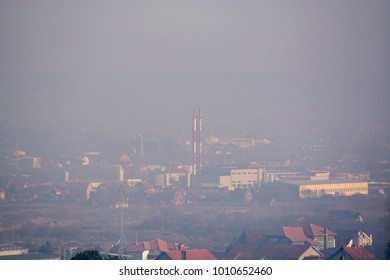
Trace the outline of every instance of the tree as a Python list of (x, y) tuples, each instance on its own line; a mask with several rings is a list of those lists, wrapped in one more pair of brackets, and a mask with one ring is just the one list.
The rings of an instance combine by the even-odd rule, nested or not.
[(388, 240), (386, 249), (385, 250), (385, 258), (386, 260), (390, 260), (390, 240)]
[(52, 247), (51, 245), (47, 240), (46, 243), (41, 245), (39, 248), (39, 252), (43, 254), (51, 253), (52, 251)]
[(97, 250), (85, 250), (84, 251), (77, 253), (73, 258), (72, 256), (71, 260), (100, 260), (104, 259), (102, 257)]

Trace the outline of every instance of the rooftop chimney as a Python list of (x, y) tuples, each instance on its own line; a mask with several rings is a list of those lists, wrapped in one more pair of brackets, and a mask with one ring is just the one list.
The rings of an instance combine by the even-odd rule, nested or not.
[(181, 253), (181, 259), (183, 260), (187, 260), (186, 250), (182, 250)]
[(328, 229), (326, 225), (324, 228), (324, 250), (326, 250), (328, 245), (327, 242), (328, 244)]

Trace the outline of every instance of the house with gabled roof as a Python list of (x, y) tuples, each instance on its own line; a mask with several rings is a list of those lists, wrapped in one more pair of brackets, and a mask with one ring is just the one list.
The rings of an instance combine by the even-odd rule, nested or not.
[(266, 243), (288, 244), (295, 245), (304, 245), (308, 244), (312, 246), (317, 246), (318, 244), (317, 242), (312, 239), (311, 239), (306, 236), (302, 227), (298, 227), (282, 226), (284, 227), (278, 229), (273, 232), (269, 233), (266, 238)]
[(305, 255), (302, 250), (302, 256), (311, 255), (313, 259), (324, 258), (323, 254), (318, 255), (316, 252), (324, 249), (326, 243), (327, 249), (335, 247), (335, 239), (336, 233), (325, 228), (312, 224), (305, 227), (300, 227), (284, 226), (271, 231), (257, 230), (249, 230), (243, 231), (239, 238), (228, 247), (226, 251), (225, 258), (230, 259), (240, 258), (241, 259), (262, 258), (262, 256), (256, 255), (254, 251), (264, 246), (265, 250), (267, 248), (266, 244), (276, 244), (296, 246), (304, 246), (306, 247), (294, 248), (287, 246), (276, 246), (276, 248), (283, 249), (290, 248), (297, 251), (305, 249), (309, 253)]
[(365, 248), (367, 247), (355, 247), (351, 246), (353, 247), (342, 247), (329, 257), (328, 256), (328, 260), (376, 260), (376, 258), (370, 251)]
[(313, 246), (309, 244), (298, 245), (286, 244), (273, 244), (267, 243), (269, 244), (264, 244), (258, 247), (256, 251), (253, 255), (254, 259), (265, 260), (295, 260), (316, 259), (323, 259), (323, 254)]
[(217, 258), (207, 249), (190, 249), (188, 250), (172, 250), (163, 252), (158, 256), (154, 259), (157, 260), (217, 260)]
[(181, 244), (168, 242), (160, 239), (155, 239), (157, 240), (153, 240), (146, 242), (139, 242), (134, 245), (130, 246), (125, 250), (125, 254), (132, 259), (137, 260), (149, 260), (155, 258), (163, 252), (174, 250), (179, 250), (185, 247)]
[(317, 248), (320, 250), (324, 250), (328, 249), (335, 248), (335, 239), (336, 233), (328, 229), (327, 227), (323, 228), (317, 225), (313, 224), (309, 224), (308, 226), (303, 227), (303, 228), (305, 235), (316, 242), (317, 242)]
[(369, 235), (364, 232), (360, 230), (359, 232), (353, 235), (353, 243), (356, 247), (367, 246), (372, 246), (373, 244), (373, 238), (372, 234)]
[(236, 259), (241, 260), (294, 260), (317, 259), (324, 259), (323, 254), (314, 246), (308, 243), (300, 245), (294, 245), (286, 243), (264, 243), (260, 244), (237, 244), (224, 254), (223, 259), (236, 260)]
[(260, 244), (252, 244), (254, 243), (248, 244), (238, 243), (228, 248), (227, 252), (225, 252), (221, 258), (223, 259), (234, 260), (246, 260), (253, 259), (253, 257)]

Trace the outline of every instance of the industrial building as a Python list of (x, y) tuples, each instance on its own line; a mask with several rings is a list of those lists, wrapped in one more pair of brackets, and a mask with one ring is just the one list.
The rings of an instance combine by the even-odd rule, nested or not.
[(179, 185), (183, 187), (189, 188), (191, 183), (191, 178), (190, 174), (187, 169), (181, 168), (168, 168), (162, 173), (157, 175), (155, 179), (155, 184), (158, 186), (169, 187), (173, 185)]
[(284, 182), (281, 187), (287, 191), (295, 196), (297, 195), (301, 198), (316, 198), (328, 195), (337, 196), (350, 196), (359, 194), (362, 195), (368, 195), (368, 182), (364, 182), (347, 180), (339, 181), (341, 180), (325, 180), (321, 181), (315, 180), (306, 180), (304, 181), (296, 181)]
[(328, 171), (307, 171), (303, 172), (301, 171), (277, 170), (271, 170), (267, 169), (267, 170), (264, 174), (264, 182), (266, 183), (270, 183), (280, 181), (298, 180), (305, 181), (303, 180), (320, 181), (329, 180), (330, 178), (330, 172)]
[(233, 190), (239, 188), (244, 188), (257, 187), (262, 182), (263, 178), (263, 169), (259, 168), (249, 168), (245, 169), (230, 169), (230, 175), (220, 176), (219, 179), (219, 186), (227, 186), (229, 190)]
[(39, 157), (24, 157), (22, 158), (21, 159), (21, 164), (22, 172), (27, 172), (33, 169), (37, 169), (41, 168), (42, 163), (42, 159)]
[(0, 244), (0, 256), (10, 256), (19, 255), (28, 254), (29, 250), (17, 244)]

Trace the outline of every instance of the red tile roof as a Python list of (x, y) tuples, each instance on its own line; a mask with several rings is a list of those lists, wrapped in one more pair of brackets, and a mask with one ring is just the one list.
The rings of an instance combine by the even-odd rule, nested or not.
[(110, 250), (111, 250), (113, 246), (111, 245), (102, 245), (101, 247), (100, 245), (100, 250), (103, 252), (110, 252)]
[(312, 245), (318, 245), (318, 243), (312, 239), (311, 239), (306, 236), (302, 227), (293, 227), (284, 226), (282, 229), (285, 237), (292, 241), (293, 242), (307, 242), (311, 244)]
[(142, 252), (147, 250), (151, 250), (165, 252), (165, 251), (174, 250), (178, 249), (178, 245), (174, 244), (175, 243), (170, 243), (160, 239), (156, 239), (148, 242), (140, 242), (134, 245), (127, 248), (126, 251), (129, 252)]
[(175, 250), (163, 252), (170, 258), (168, 259), (175, 260), (217, 260), (217, 259), (209, 250), (205, 249), (193, 249), (189, 250)]
[[(304, 231), (307, 236), (310, 237), (325, 236), (325, 233), (324, 228), (323, 228), (319, 226), (314, 224), (310, 224), (309, 226), (304, 227)], [(336, 234), (336, 233), (328, 229), (327, 234), (331, 236), (335, 236)]]
[(304, 232), (302, 227), (293, 227), (284, 226), (282, 229), (285, 237), (294, 242), (295, 241), (307, 241), (308, 238), (307, 237)]
[(352, 259), (357, 260), (376, 260), (376, 257), (369, 251), (364, 247), (348, 247), (344, 248), (345, 253), (349, 255)]

